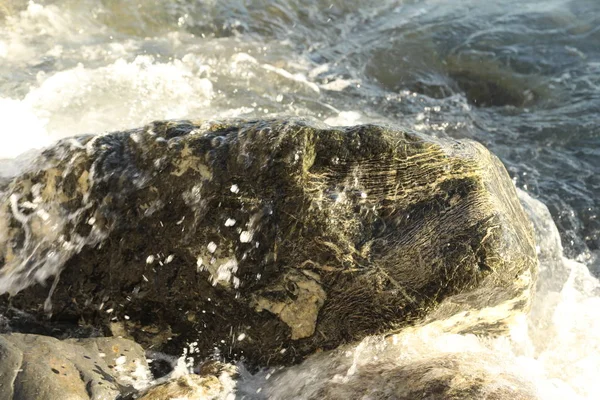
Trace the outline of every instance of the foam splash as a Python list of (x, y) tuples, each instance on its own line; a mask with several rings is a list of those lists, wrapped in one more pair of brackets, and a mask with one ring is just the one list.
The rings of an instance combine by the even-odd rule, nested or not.
[(0, 97), (0, 120), (2, 120), (3, 128), (2, 136), (0, 138), (0, 159), (7, 158), (13, 158), (24, 152), (33, 148), (40, 148), (48, 145), (52, 142), (46, 131), (46, 121), (36, 115), (28, 105), (20, 101), (7, 98)]
[(154, 118), (174, 119), (187, 115), (195, 109), (199, 109), (208, 105), (212, 96), (212, 83), (207, 79), (195, 77), (185, 64), (178, 60), (167, 63), (159, 63), (149, 56), (139, 56), (130, 63), (121, 58), (109, 66), (97, 68), (86, 68), (81, 64), (72, 69), (59, 72), (49, 77), (39, 79), (40, 85), (25, 97), (24, 102), (48, 120), (48, 130), (53, 134), (63, 137), (77, 132), (81, 133), (124, 129), (136, 126), (150, 115)]

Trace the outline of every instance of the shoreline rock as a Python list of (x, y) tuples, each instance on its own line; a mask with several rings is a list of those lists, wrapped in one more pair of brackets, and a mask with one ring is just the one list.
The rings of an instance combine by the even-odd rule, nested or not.
[(139, 345), (127, 340), (115, 338), (95, 338), (59, 341), (53, 337), (15, 333), (0, 335), (0, 399), (114, 399), (120, 396), (136, 392), (137, 388), (145, 387), (150, 381), (149, 370), (143, 350)]
[(513, 316), (528, 309), (538, 267), (531, 225), (517, 199), (515, 188), (500, 161), (479, 144), (471, 141), (440, 139), (375, 125), (333, 128), (302, 120), (236, 121), (221, 122), (161, 121), (130, 131), (68, 139), (45, 151), (36, 162), (40, 167), (15, 178), (0, 199), (0, 292), (11, 293), (0, 298), (0, 304), (22, 309), (39, 318), (104, 329), (108, 335), (113, 329), (130, 336), (145, 347), (176, 354), (191, 342), (204, 357), (214, 355), (264, 366), (299, 362), (312, 353), (362, 339), (367, 335), (400, 331), (403, 327), (434, 321), (449, 320), (448, 331), (493, 334), (503, 333)]

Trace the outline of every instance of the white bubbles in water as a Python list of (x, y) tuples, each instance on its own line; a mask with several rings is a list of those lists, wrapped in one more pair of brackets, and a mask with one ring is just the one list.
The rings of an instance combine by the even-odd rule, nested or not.
[(339, 112), (337, 116), (325, 119), (325, 123), (332, 126), (349, 126), (358, 124), (363, 122), (362, 120), (362, 116), (359, 112), (355, 111), (343, 111)]
[(9, 16), (0, 27), (0, 57), (4, 68), (15, 72), (6, 91), (0, 97), (0, 118), (3, 122), (4, 133), (0, 137), (0, 158), (11, 158), (27, 150), (46, 146), (56, 139), (76, 134), (119, 130), (145, 124), (150, 120), (180, 118), (190, 115), (200, 115), (211, 103), (214, 94), (213, 83), (206, 77), (209, 68), (194, 54), (183, 54), (180, 59), (175, 58), (161, 59), (160, 54), (148, 55), (148, 49), (153, 46), (176, 46), (180, 43), (177, 34), (169, 34), (164, 39), (132, 40), (113, 40), (109, 30), (92, 17), (101, 12), (102, 7), (94, 8), (94, 13), (83, 13), (76, 7), (44, 5), (31, 1), (23, 11)]
[[(208, 105), (213, 93), (212, 83), (206, 79), (199, 79), (193, 76), (184, 64), (179, 61), (164, 63), (156, 62), (151, 56), (139, 56), (131, 62), (120, 59), (107, 66), (95, 68), (88, 68), (81, 64), (71, 69), (58, 72), (50, 76), (39, 79), (39, 86), (26, 95), (26, 101), (34, 107), (43, 109), (43, 114), (48, 121), (47, 128), (54, 135), (64, 136), (79, 133), (117, 130), (146, 123), (150, 119), (166, 119), (179, 118), (189, 114), (195, 109)], [(109, 114), (112, 118), (104, 118)]]

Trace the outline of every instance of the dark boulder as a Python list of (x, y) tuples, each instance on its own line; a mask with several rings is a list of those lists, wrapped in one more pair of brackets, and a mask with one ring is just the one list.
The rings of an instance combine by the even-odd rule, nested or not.
[[(536, 277), (537, 261), (531, 226), (518, 201), (513, 184), (500, 161), (477, 142), (440, 139), (378, 125), (334, 128), (300, 120), (196, 122), (184, 121), (156, 122), (143, 128), (99, 136), (83, 136), (62, 141), (43, 153), (30, 171), (13, 179), (0, 199), (0, 293), (7, 293), (0, 302), (41, 317), (51, 315), (51, 321), (98, 327), (128, 335), (145, 346), (176, 354), (191, 341), (203, 357), (217, 353), (228, 359), (243, 358), (262, 365), (295, 362), (320, 349), (330, 349), (371, 334), (401, 330), (405, 326), (433, 320), (453, 320), (448, 329), (458, 332), (502, 333), (511, 314), (528, 308), (530, 291)], [(493, 318), (450, 318), (505, 304)]]

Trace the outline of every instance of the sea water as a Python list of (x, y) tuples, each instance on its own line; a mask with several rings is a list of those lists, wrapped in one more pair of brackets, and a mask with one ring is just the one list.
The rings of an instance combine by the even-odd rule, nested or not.
[(241, 379), (237, 390), (248, 398), (307, 397), (322, 384), (345, 381), (380, 362), (406, 363), (451, 351), (473, 352), (505, 360), (505, 368), (528, 378), (544, 399), (593, 399), (600, 393), (600, 339), (597, 334), (600, 328), (600, 146), (600, 1), (594, 0), (378, 0), (144, 0), (0, 0), (0, 179), (7, 179), (30, 165), (37, 150), (60, 138), (83, 133), (100, 133), (139, 126), (156, 119), (182, 118), (207, 119), (268, 117), (278, 115), (311, 117), (335, 126), (371, 122), (388, 123), (442, 137), (469, 138), (482, 142), (502, 159), (521, 192), (522, 200), (537, 228), (541, 272), (530, 316), (516, 324), (509, 337), (492, 340), (428, 331), (411, 331), (391, 342), (374, 337), (327, 358), (320, 357), (284, 372), (268, 371)]

